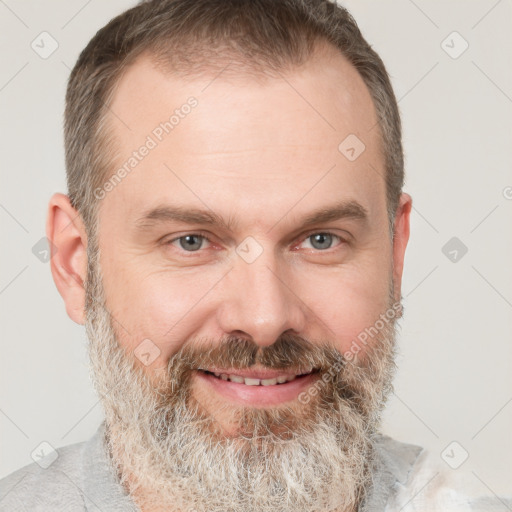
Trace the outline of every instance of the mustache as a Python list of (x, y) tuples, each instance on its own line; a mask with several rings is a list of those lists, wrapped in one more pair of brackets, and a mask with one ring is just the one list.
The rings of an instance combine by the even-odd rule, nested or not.
[(313, 369), (324, 371), (336, 364), (341, 365), (347, 363), (341, 352), (328, 342), (320, 343), (313, 343), (299, 335), (291, 333), (283, 333), (276, 342), (268, 346), (261, 347), (251, 339), (237, 337), (231, 335), (224, 338), (219, 342), (209, 339), (203, 339), (197, 340), (193, 343), (185, 344), (169, 360), (169, 368), (174, 367), (179, 362), (180, 366), (189, 370), (206, 369), (210, 368), (249, 369), (253, 366), (257, 365), (263, 369), (276, 370), (285, 370), (299, 373)]
[(284, 333), (275, 343), (262, 347), (250, 339), (229, 335), (219, 341), (209, 338), (201, 338), (187, 341), (170, 359), (164, 371), (153, 384), (147, 383), (148, 394), (156, 393), (159, 406), (166, 408), (170, 405), (188, 401), (190, 397), (192, 376), (195, 370), (209, 368), (248, 369), (257, 364), (263, 369), (289, 371), (293, 373), (307, 373), (312, 369), (320, 374), (318, 392), (321, 396), (318, 407), (322, 409), (330, 407), (357, 412), (360, 416), (369, 420), (375, 410), (380, 409), (380, 404), (392, 389), (391, 378), (395, 367), (393, 339), (381, 333), (364, 356), (357, 361), (347, 358), (334, 346), (328, 341), (314, 343), (295, 333)]

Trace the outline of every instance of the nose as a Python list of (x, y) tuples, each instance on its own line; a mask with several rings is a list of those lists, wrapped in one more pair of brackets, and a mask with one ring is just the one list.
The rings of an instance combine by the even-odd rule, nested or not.
[(285, 331), (303, 332), (306, 321), (305, 310), (306, 306), (294, 292), (290, 272), (284, 272), (283, 266), (277, 266), (273, 257), (264, 257), (265, 252), (254, 262), (249, 264), (239, 258), (232, 269), (223, 280), (222, 301), (218, 309), (218, 321), (220, 329), (227, 335), (249, 338), (255, 343), (262, 347), (268, 346), (276, 342)]

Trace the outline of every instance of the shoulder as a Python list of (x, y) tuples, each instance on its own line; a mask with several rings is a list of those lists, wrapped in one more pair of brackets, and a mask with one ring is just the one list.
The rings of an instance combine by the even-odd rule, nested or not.
[(0, 480), (0, 511), (7, 512), (44, 511), (48, 510), (57, 511), (63, 510), (70, 511), (85, 510), (81, 490), (83, 477), (81, 473), (81, 464), (82, 452), (86, 443), (81, 442), (56, 449), (38, 461), (21, 468)]
[[(474, 473), (462, 467), (452, 468), (442, 459), (440, 453), (435, 453), (425, 448), (417, 447), (417, 456), (410, 466), (405, 480), (395, 482), (395, 493), (391, 496), (385, 511), (390, 512), (400, 511), (405, 512), (489, 512), (507, 510), (512, 510), (512, 494), (505, 496), (496, 496), (483, 482), (478, 480)], [(413, 445), (398, 442), (388, 437), (385, 441), (385, 445), (390, 448), (389, 454), (399, 454)]]

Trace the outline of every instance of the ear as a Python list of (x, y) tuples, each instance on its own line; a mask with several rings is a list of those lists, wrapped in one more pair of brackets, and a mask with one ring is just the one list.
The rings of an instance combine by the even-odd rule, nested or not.
[(406, 193), (402, 193), (400, 199), (395, 216), (395, 225), (393, 237), (393, 272), (395, 291), (395, 301), (399, 301), (401, 297), (401, 289), (405, 252), (410, 233), (410, 214), (412, 207), (412, 197)]
[(46, 227), (46, 236), (50, 240), (51, 260), (50, 258), (52, 276), (60, 294), (64, 300), (68, 316), (78, 324), (85, 324), (85, 290), (84, 286), (87, 270), (87, 239), (85, 227), (79, 214), (71, 204), (68, 196), (57, 192), (51, 198), (49, 203)]

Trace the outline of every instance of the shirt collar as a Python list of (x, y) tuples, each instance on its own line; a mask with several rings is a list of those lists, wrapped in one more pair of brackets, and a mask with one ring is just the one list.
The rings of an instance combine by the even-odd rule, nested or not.
[(419, 446), (399, 442), (386, 435), (377, 434), (374, 439), (375, 458), (372, 473), (372, 484), (364, 502), (361, 507), (361, 512), (380, 512), (384, 511), (390, 497), (396, 492), (397, 484), (406, 484), (411, 470), (423, 449)]
[(114, 512), (139, 512), (139, 509), (132, 500), (117, 479), (117, 475), (111, 469), (106, 442), (106, 432), (105, 421), (103, 421), (92, 438), (85, 443), (83, 447), (82, 459), (84, 479), (84, 501), (86, 505), (86, 511), (95, 512), (99, 510), (106, 510)]

